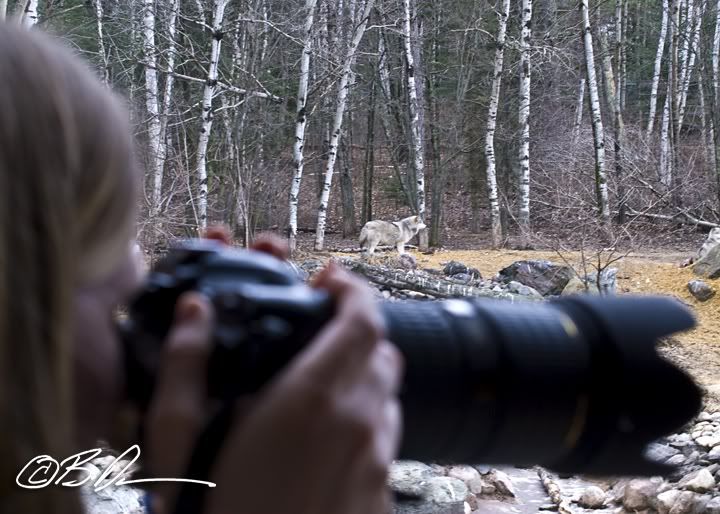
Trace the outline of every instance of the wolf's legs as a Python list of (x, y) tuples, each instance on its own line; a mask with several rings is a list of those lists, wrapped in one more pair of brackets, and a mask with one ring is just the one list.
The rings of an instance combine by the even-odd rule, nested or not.
[(405, 253), (404, 248), (404, 243), (400, 242), (401, 243), (397, 243), (396, 247), (399, 254), (402, 255)]

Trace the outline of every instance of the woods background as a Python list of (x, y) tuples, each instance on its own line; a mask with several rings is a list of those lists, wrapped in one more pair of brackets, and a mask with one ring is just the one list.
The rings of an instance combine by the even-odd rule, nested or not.
[(131, 111), (145, 173), (140, 239), (150, 246), (163, 245), (171, 237), (192, 235), (213, 221), (228, 223), (242, 242), (258, 230), (275, 229), (296, 240), (296, 233), (311, 234), (315, 250), (325, 248), (325, 233), (352, 238), (365, 220), (421, 214), (429, 226), (429, 243), (436, 246), (481, 233), (493, 247), (515, 238), (524, 245), (541, 236), (556, 241), (586, 238), (607, 245), (666, 230), (679, 224), (707, 229), (720, 222), (720, 0), (699, 0), (0, 0), (0, 15), (56, 34), (92, 63), (100, 78), (123, 96)]

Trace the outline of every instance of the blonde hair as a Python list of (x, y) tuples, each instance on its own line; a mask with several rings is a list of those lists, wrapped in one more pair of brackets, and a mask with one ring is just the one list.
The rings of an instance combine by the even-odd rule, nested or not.
[(15, 485), (15, 476), (31, 458), (46, 453), (59, 461), (73, 453), (74, 426), (71, 315), (73, 288), (109, 272), (127, 247), (133, 231), (136, 183), (131, 137), (123, 107), (69, 51), (45, 35), (0, 22), (0, 250), (0, 512), (29, 513), (79, 512), (76, 496), (55, 486), (40, 490), (23, 490)]

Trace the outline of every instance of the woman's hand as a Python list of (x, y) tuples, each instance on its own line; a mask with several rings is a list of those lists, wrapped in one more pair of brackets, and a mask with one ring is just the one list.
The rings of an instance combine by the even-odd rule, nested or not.
[[(215, 514), (245, 512), (257, 514), (262, 512), (308, 514), (383, 513), (391, 508), (385, 483), (388, 467), (397, 451), (401, 431), (400, 410), (396, 395), (402, 368), (400, 355), (392, 345), (384, 340), (380, 316), (369, 289), (363, 282), (335, 266), (330, 266), (318, 275), (315, 286), (327, 289), (335, 299), (337, 315), (308, 346), (256, 399), (252, 408), (241, 407), (209, 478), (218, 485), (209, 492), (205, 512)], [(167, 342), (158, 387), (147, 418), (147, 451), (153, 476), (183, 478), (197, 437), (207, 421), (206, 366), (211, 350), (212, 310), (206, 299), (196, 294), (187, 294), (178, 303), (175, 322)], [(286, 247), (275, 238), (259, 240), (255, 247), (281, 258), (287, 255)], [(163, 504), (170, 505), (178, 490), (170, 485), (159, 491)]]

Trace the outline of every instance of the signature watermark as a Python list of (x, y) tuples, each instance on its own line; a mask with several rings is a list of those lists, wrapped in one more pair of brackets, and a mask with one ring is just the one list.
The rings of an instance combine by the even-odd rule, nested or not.
[[(112, 486), (134, 485), (152, 482), (183, 482), (215, 487), (215, 483), (201, 480), (174, 478), (153, 478), (128, 480), (129, 476), (129, 470), (140, 456), (141, 452), (139, 445), (133, 445), (123, 453), (115, 458), (104, 470), (99, 476), (93, 468), (85, 466), (101, 454), (103, 450), (99, 448), (84, 451), (71, 456), (59, 462), (49, 455), (41, 455), (33, 458), (23, 467), (16, 477), (16, 485), (26, 489), (41, 489), (52, 485), (72, 488), (79, 487), (92, 482), (93, 488), (96, 492)], [(118, 465), (123, 461), (122, 470)]]

